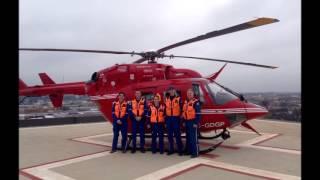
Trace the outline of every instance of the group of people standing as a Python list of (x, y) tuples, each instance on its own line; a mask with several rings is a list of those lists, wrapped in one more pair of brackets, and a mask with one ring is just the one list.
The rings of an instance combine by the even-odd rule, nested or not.
[[(128, 126), (127, 120), (129, 116), (132, 123), (132, 146), (131, 153), (136, 153), (136, 138), (138, 132), (140, 136), (140, 151), (145, 154), (145, 123), (149, 128), (151, 125), (152, 137), (151, 151), (154, 155), (159, 150), (160, 154), (164, 154), (164, 130), (167, 130), (169, 145), (167, 155), (174, 154), (174, 136), (177, 147), (176, 151), (180, 156), (185, 155), (191, 155), (192, 158), (199, 156), (199, 149), (197, 135), (197, 131), (200, 118), (200, 109), (201, 109), (199, 101), (194, 96), (194, 92), (191, 88), (187, 90), (187, 98), (184, 102), (178, 95), (174, 87), (169, 87), (168, 90), (169, 94), (162, 102), (160, 94), (155, 95), (150, 103), (147, 103), (141, 92), (136, 90), (134, 99), (130, 101), (125, 101), (125, 94), (122, 92), (119, 93), (117, 101), (113, 102), (112, 108), (113, 130), (114, 135), (113, 140), (111, 153), (117, 152), (117, 147), (119, 132), (120, 131), (122, 136), (121, 147), (123, 153), (125, 153), (127, 148), (127, 130)], [(186, 130), (186, 144), (183, 146), (181, 135), (180, 123), (184, 123)]]

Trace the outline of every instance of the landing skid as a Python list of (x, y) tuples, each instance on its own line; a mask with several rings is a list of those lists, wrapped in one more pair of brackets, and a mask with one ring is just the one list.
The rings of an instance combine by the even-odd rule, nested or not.
[(224, 142), (225, 141), (222, 141), (218, 143), (212, 146), (211, 146), (208, 148), (201, 150), (199, 150), (199, 154), (205, 154), (210, 152), (214, 150)]
[(198, 136), (198, 138), (201, 139), (216, 139), (221, 137), (222, 140), (218, 143), (211, 146), (205, 149), (201, 150), (199, 150), (199, 154), (205, 154), (210, 152), (214, 150), (222, 144), (226, 139), (230, 138), (230, 132), (226, 129), (222, 129), (224, 130), (216, 135), (209, 137), (203, 136), (199, 131)]
[(221, 137), (225, 140), (226, 139), (230, 138), (230, 132), (226, 129), (222, 129), (224, 130), (216, 135), (208, 137), (204, 136), (199, 132), (198, 134), (198, 138), (201, 139), (215, 139)]

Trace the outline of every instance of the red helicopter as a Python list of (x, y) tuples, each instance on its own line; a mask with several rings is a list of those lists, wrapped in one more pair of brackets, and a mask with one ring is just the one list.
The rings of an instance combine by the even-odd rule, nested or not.
[[(90, 80), (85, 82), (77, 82), (57, 84), (45, 73), (40, 73), (39, 76), (44, 85), (28, 86), (20, 79), (19, 88), (19, 95), (24, 97), (33, 96), (44, 96), (49, 95), (51, 101), (54, 107), (62, 107), (63, 94), (86, 95), (97, 104), (105, 119), (112, 123), (111, 112), (112, 103), (117, 97), (118, 92), (124, 92), (129, 100), (134, 98), (134, 92), (139, 89), (149, 102), (154, 94), (159, 93), (165, 97), (168, 86), (174, 86), (180, 96), (186, 100), (186, 90), (191, 87), (194, 89), (196, 97), (200, 100), (202, 109), (201, 112), (201, 119), (199, 127), (199, 139), (215, 139), (220, 137), (224, 140), (231, 136), (227, 128), (232, 128), (236, 126), (241, 125), (259, 134), (247, 121), (266, 115), (268, 113), (267, 109), (258, 105), (249, 102), (241, 95), (223, 86), (215, 81), (228, 62), (229, 63), (273, 69), (278, 67), (250, 63), (200, 57), (171, 55), (167, 55), (163, 53), (170, 49), (207, 39), (272, 23), (280, 21), (272, 18), (259, 18), (254, 20), (223, 29), (214, 31), (164, 47), (155, 51), (139, 52), (110, 51), (102, 50), (62, 49), (20, 48), (20, 50), (27, 51), (43, 51), (74, 52), (97, 53), (137, 55), (142, 57), (131, 64), (117, 64), (108, 68), (93, 73)], [(201, 60), (224, 62), (226, 63), (220, 70), (206, 77), (202, 77), (198, 72), (188, 69), (177, 69), (170, 65), (156, 63), (160, 58), (185, 58)], [(200, 152), (207, 152), (213, 150), (223, 142), (219, 143)], [(216, 132), (213, 136), (208, 137), (202, 134), (208, 132)], [(131, 133), (131, 123), (129, 120), (128, 132)], [(146, 133), (150, 133), (150, 129), (146, 128)], [(185, 128), (181, 125), (182, 133)], [(145, 64), (141, 63), (148, 62)]]

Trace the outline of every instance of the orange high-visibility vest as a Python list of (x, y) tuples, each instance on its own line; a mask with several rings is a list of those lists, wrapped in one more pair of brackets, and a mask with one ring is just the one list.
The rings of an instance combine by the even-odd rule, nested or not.
[(198, 99), (193, 99), (188, 102), (187, 100), (185, 100), (183, 108), (183, 116), (185, 120), (190, 120), (195, 119), (196, 115), (196, 110), (195, 112), (194, 104), (197, 100)]
[(179, 103), (180, 97), (175, 97), (171, 100), (170, 98), (166, 98), (165, 105), (166, 103), (166, 115), (169, 116), (180, 116), (181, 108), (180, 110), (180, 105)]
[(134, 115), (139, 117), (140, 116), (143, 114), (144, 110), (144, 105), (145, 101), (142, 97), (138, 103), (136, 99), (132, 100), (132, 111)]
[(164, 121), (164, 107), (165, 109), (164, 105), (161, 104), (160, 107), (157, 108), (153, 105), (150, 106), (151, 112), (150, 122), (153, 123), (163, 123)]
[(124, 100), (124, 102), (120, 104), (120, 102), (118, 101), (116, 102), (115, 102), (114, 106), (115, 110), (114, 112), (116, 117), (119, 118), (121, 118), (125, 116), (127, 108), (127, 104)]

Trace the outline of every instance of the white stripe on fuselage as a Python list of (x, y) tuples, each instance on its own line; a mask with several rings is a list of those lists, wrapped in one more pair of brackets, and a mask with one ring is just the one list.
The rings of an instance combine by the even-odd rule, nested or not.
[(200, 111), (231, 111), (229, 110), (236, 111), (241, 111), (256, 110), (265, 110), (262, 108), (229, 108), (225, 109), (203, 109)]
[(261, 108), (229, 108), (227, 109), (203, 109), (201, 110), (201, 114), (224, 114), (241, 113), (265, 113), (269, 112)]

